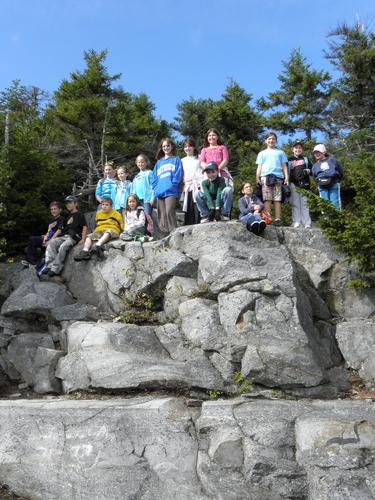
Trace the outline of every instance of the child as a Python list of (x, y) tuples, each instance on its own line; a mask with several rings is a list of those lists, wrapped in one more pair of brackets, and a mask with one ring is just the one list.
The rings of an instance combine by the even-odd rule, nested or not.
[(41, 250), (45, 249), (50, 241), (60, 236), (65, 223), (65, 219), (61, 214), (62, 208), (61, 203), (56, 201), (52, 201), (49, 206), (52, 217), (53, 218), (48, 227), (46, 234), (34, 236), (30, 236), (28, 245), (26, 253), (26, 260), (21, 261), (22, 264), (26, 266), (30, 265), (35, 266), (37, 263), (37, 249), (40, 248)]
[(145, 224), (146, 220), (144, 206), (143, 208), (138, 197), (134, 194), (130, 194), (128, 198), (125, 213), (125, 229), (121, 235), (121, 239), (125, 241), (130, 241), (134, 240), (137, 236), (141, 236), (141, 237), (145, 235)]
[(83, 249), (74, 258), (76, 261), (87, 260), (91, 258), (91, 253), (90, 251), (94, 241), (96, 242), (93, 250), (101, 261), (104, 257), (103, 245), (109, 241), (118, 238), (124, 227), (123, 219), (120, 213), (113, 209), (112, 199), (104, 197), (101, 202), (101, 210), (96, 212), (96, 226), (93, 233), (86, 236)]
[(184, 180), (184, 184), (182, 196), (183, 198), (183, 210), (185, 213), (184, 225), (197, 224), (199, 217), (199, 212), (196, 207), (195, 199), (197, 190), (200, 189), (200, 184), (203, 179), (198, 153), (195, 142), (191, 139), (188, 139), (184, 141), (183, 145), (186, 156), (182, 160)]
[(291, 190), (292, 214), (292, 219), (293, 227), (298, 228), (301, 224), (306, 228), (311, 228), (311, 219), (305, 197), (296, 191), (297, 188), (308, 190), (310, 189), (310, 183), (309, 176), (311, 173), (311, 164), (309, 159), (303, 155), (303, 145), (301, 141), (296, 141), (292, 148), (293, 156), (288, 159), (289, 173), (289, 179)]
[(144, 154), (139, 154), (136, 159), (136, 164), (139, 170), (139, 171), (135, 176), (132, 182), (131, 187), (131, 193), (135, 194), (144, 208), (146, 214), (152, 216), (152, 207), (154, 203), (154, 195), (152, 185), (152, 172), (149, 167), (150, 165), (150, 161), (148, 157)]
[(317, 183), (320, 197), (329, 201), (335, 206), (337, 210), (341, 210), (340, 185), (340, 181), (343, 177), (343, 170), (339, 161), (334, 157), (329, 155), (324, 144), (319, 144), (314, 147), (313, 152), (316, 162), (312, 168), (312, 174)]
[(268, 215), (270, 214), (272, 201), (274, 202), (275, 210), (275, 218), (274, 225), (280, 226), (281, 224), (282, 183), (289, 184), (287, 158), (284, 152), (276, 148), (277, 136), (273, 131), (266, 135), (265, 142), (267, 149), (260, 152), (257, 157), (256, 164), (257, 164), (256, 179), (257, 184), (262, 185), (262, 195), (266, 211)]
[(219, 172), (218, 165), (212, 161), (204, 167), (204, 172), (206, 173), (208, 178), (202, 182), (200, 191), (197, 192), (196, 201), (202, 219), (201, 223), (210, 222), (214, 220), (218, 221), (222, 220), (226, 221), (230, 219), (229, 215), (233, 202), (233, 191), (231, 187), (226, 187), (225, 181), (223, 177), (219, 177)]
[(240, 191), (244, 196), (239, 199), (239, 208), (240, 212), (239, 219), (242, 222), (246, 222), (246, 226), (248, 230), (258, 235), (263, 233), (266, 226), (266, 224), (261, 216), (261, 212), (265, 206), (262, 202), (258, 197), (253, 194), (253, 189), (252, 185), (248, 182), (244, 182), (241, 186)]
[(116, 193), (117, 182), (115, 178), (115, 171), (113, 167), (113, 162), (107, 162), (104, 167), (104, 177), (98, 181), (95, 194), (96, 200), (100, 203), (96, 210), (100, 210), (100, 205), (103, 198), (111, 198), (114, 204)]
[(204, 142), (204, 146), (201, 151), (200, 160), (202, 169), (203, 171), (208, 163), (216, 163), (218, 166), (219, 175), (224, 178), (226, 185), (233, 188), (233, 180), (227, 168), (229, 160), (229, 154), (218, 131), (214, 128), (210, 128), (207, 132)]
[(176, 154), (176, 144), (169, 138), (165, 138), (160, 141), (159, 149), (156, 156), (157, 161), (154, 167), (152, 179), (152, 186), (154, 191), (154, 195), (157, 200), (158, 218), (158, 223), (162, 237), (166, 236), (176, 228), (177, 224), (175, 211), (176, 201), (179, 197), (180, 191), (180, 185), (183, 175), (183, 170), (181, 160)]
[(113, 204), (113, 208), (121, 213), (124, 220), (125, 214), (125, 210), (127, 199), (130, 193), (131, 186), (131, 182), (127, 178), (127, 172), (124, 166), (117, 167), (117, 175), (118, 179), (116, 183), (116, 187), (115, 200)]
[(46, 274), (50, 277), (60, 274), (63, 269), (65, 259), (68, 252), (75, 244), (84, 242), (87, 234), (87, 227), (84, 215), (78, 211), (78, 207), (77, 198), (74, 196), (68, 196), (65, 200), (67, 209), (69, 214), (66, 224), (62, 231), (60, 236), (49, 242), (49, 243), (46, 249), (46, 255), (45, 259), (46, 263), (44, 268), (41, 274)]

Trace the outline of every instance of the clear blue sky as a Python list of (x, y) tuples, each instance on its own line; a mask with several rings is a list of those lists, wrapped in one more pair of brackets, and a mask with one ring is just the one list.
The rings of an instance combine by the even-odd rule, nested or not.
[(108, 49), (107, 65), (111, 74), (123, 73), (120, 82), (124, 89), (134, 93), (145, 92), (156, 106), (156, 115), (171, 121), (176, 115), (176, 104), (190, 97), (219, 99), (230, 79), (235, 80), (256, 98), (276, 89), (278, 85), (277, 76), (281, 69), (281, 60), (287, 60), (293, 48), (300, 47), (307, 60), (317, 69), (332, 69), (322, 54), (327, 47), (326, 34), (340, 22), (354, 23), (358, 15), (373, 31), (375, 27), (375, 0), (191, 0), (187, 2), (176, 0), (1, 0), (1, 46), (0, 90), (7, 88), (13, 79), (20, 79), (23, 85), (34, 85), (53, 93), (63, 78), (68, 78), (71, 71), (84, 68), (82, 53), (88, 49)]

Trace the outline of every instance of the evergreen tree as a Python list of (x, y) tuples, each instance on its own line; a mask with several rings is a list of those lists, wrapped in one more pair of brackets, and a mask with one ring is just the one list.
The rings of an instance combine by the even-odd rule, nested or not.
[(329, 48), (326, 56), (340, 73), (340, 77), (335, 81), (332, 87), (332, 117), (337, 130), (335, 135), (339, 136), (340, 128), (352, 132), (363, 131), (358, 136), (362, 135), (362, 140), (368, 135), (372, 136), (370, 142), (373, 148), (375, 141), (375, 34), (367, 29), (364, 25), (359, 22), (352, 28), (345, 24), (340, 25), (328, 35), (330, 39)]
[(327, 71), (315, 71), (302, 55), (300, 49), (294, 49), (289, 60), (283, 62), (284, 70), (277, 76), (281, 84), (279, 89), (258, 100), (258, 106), (261, 111), (275, 110), (265, 118), (265, 125), (272, 129), (280, 131), (285, 134), (293, 134), (303, 132), (307, 140), (311, 140), (314, 131), (328, 132), (328, 126), (327, 120), (329, 99), (329, 84), (331, 77)]

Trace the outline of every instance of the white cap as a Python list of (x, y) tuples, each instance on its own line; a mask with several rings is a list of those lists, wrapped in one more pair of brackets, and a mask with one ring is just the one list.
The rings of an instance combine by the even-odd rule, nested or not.
[(324, 144), (318, 144), (314, 147), (313, 152), (318, 151), (324, 154), (326, 153), (326, 148)]

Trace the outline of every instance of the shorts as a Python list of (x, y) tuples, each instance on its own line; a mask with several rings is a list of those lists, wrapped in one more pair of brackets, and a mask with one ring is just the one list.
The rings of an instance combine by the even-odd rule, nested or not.
[(100, 231), (94, 232), (88, 235), (92, 241), (96, 241), (100, 239), (105, 233), (110, 234), (111, 238), (109, 239), (117, 239), (119, 236), (115, 231), (111, 230), (106, 230), (104, 231)]
[(262, 193), (263, 201), (282, 201), (282, 189), (283, 179), (279, 179), (277, 178), (275, 185), (271, 187), (266, 185), (266, 176), (262, 176), (261, 179)]

